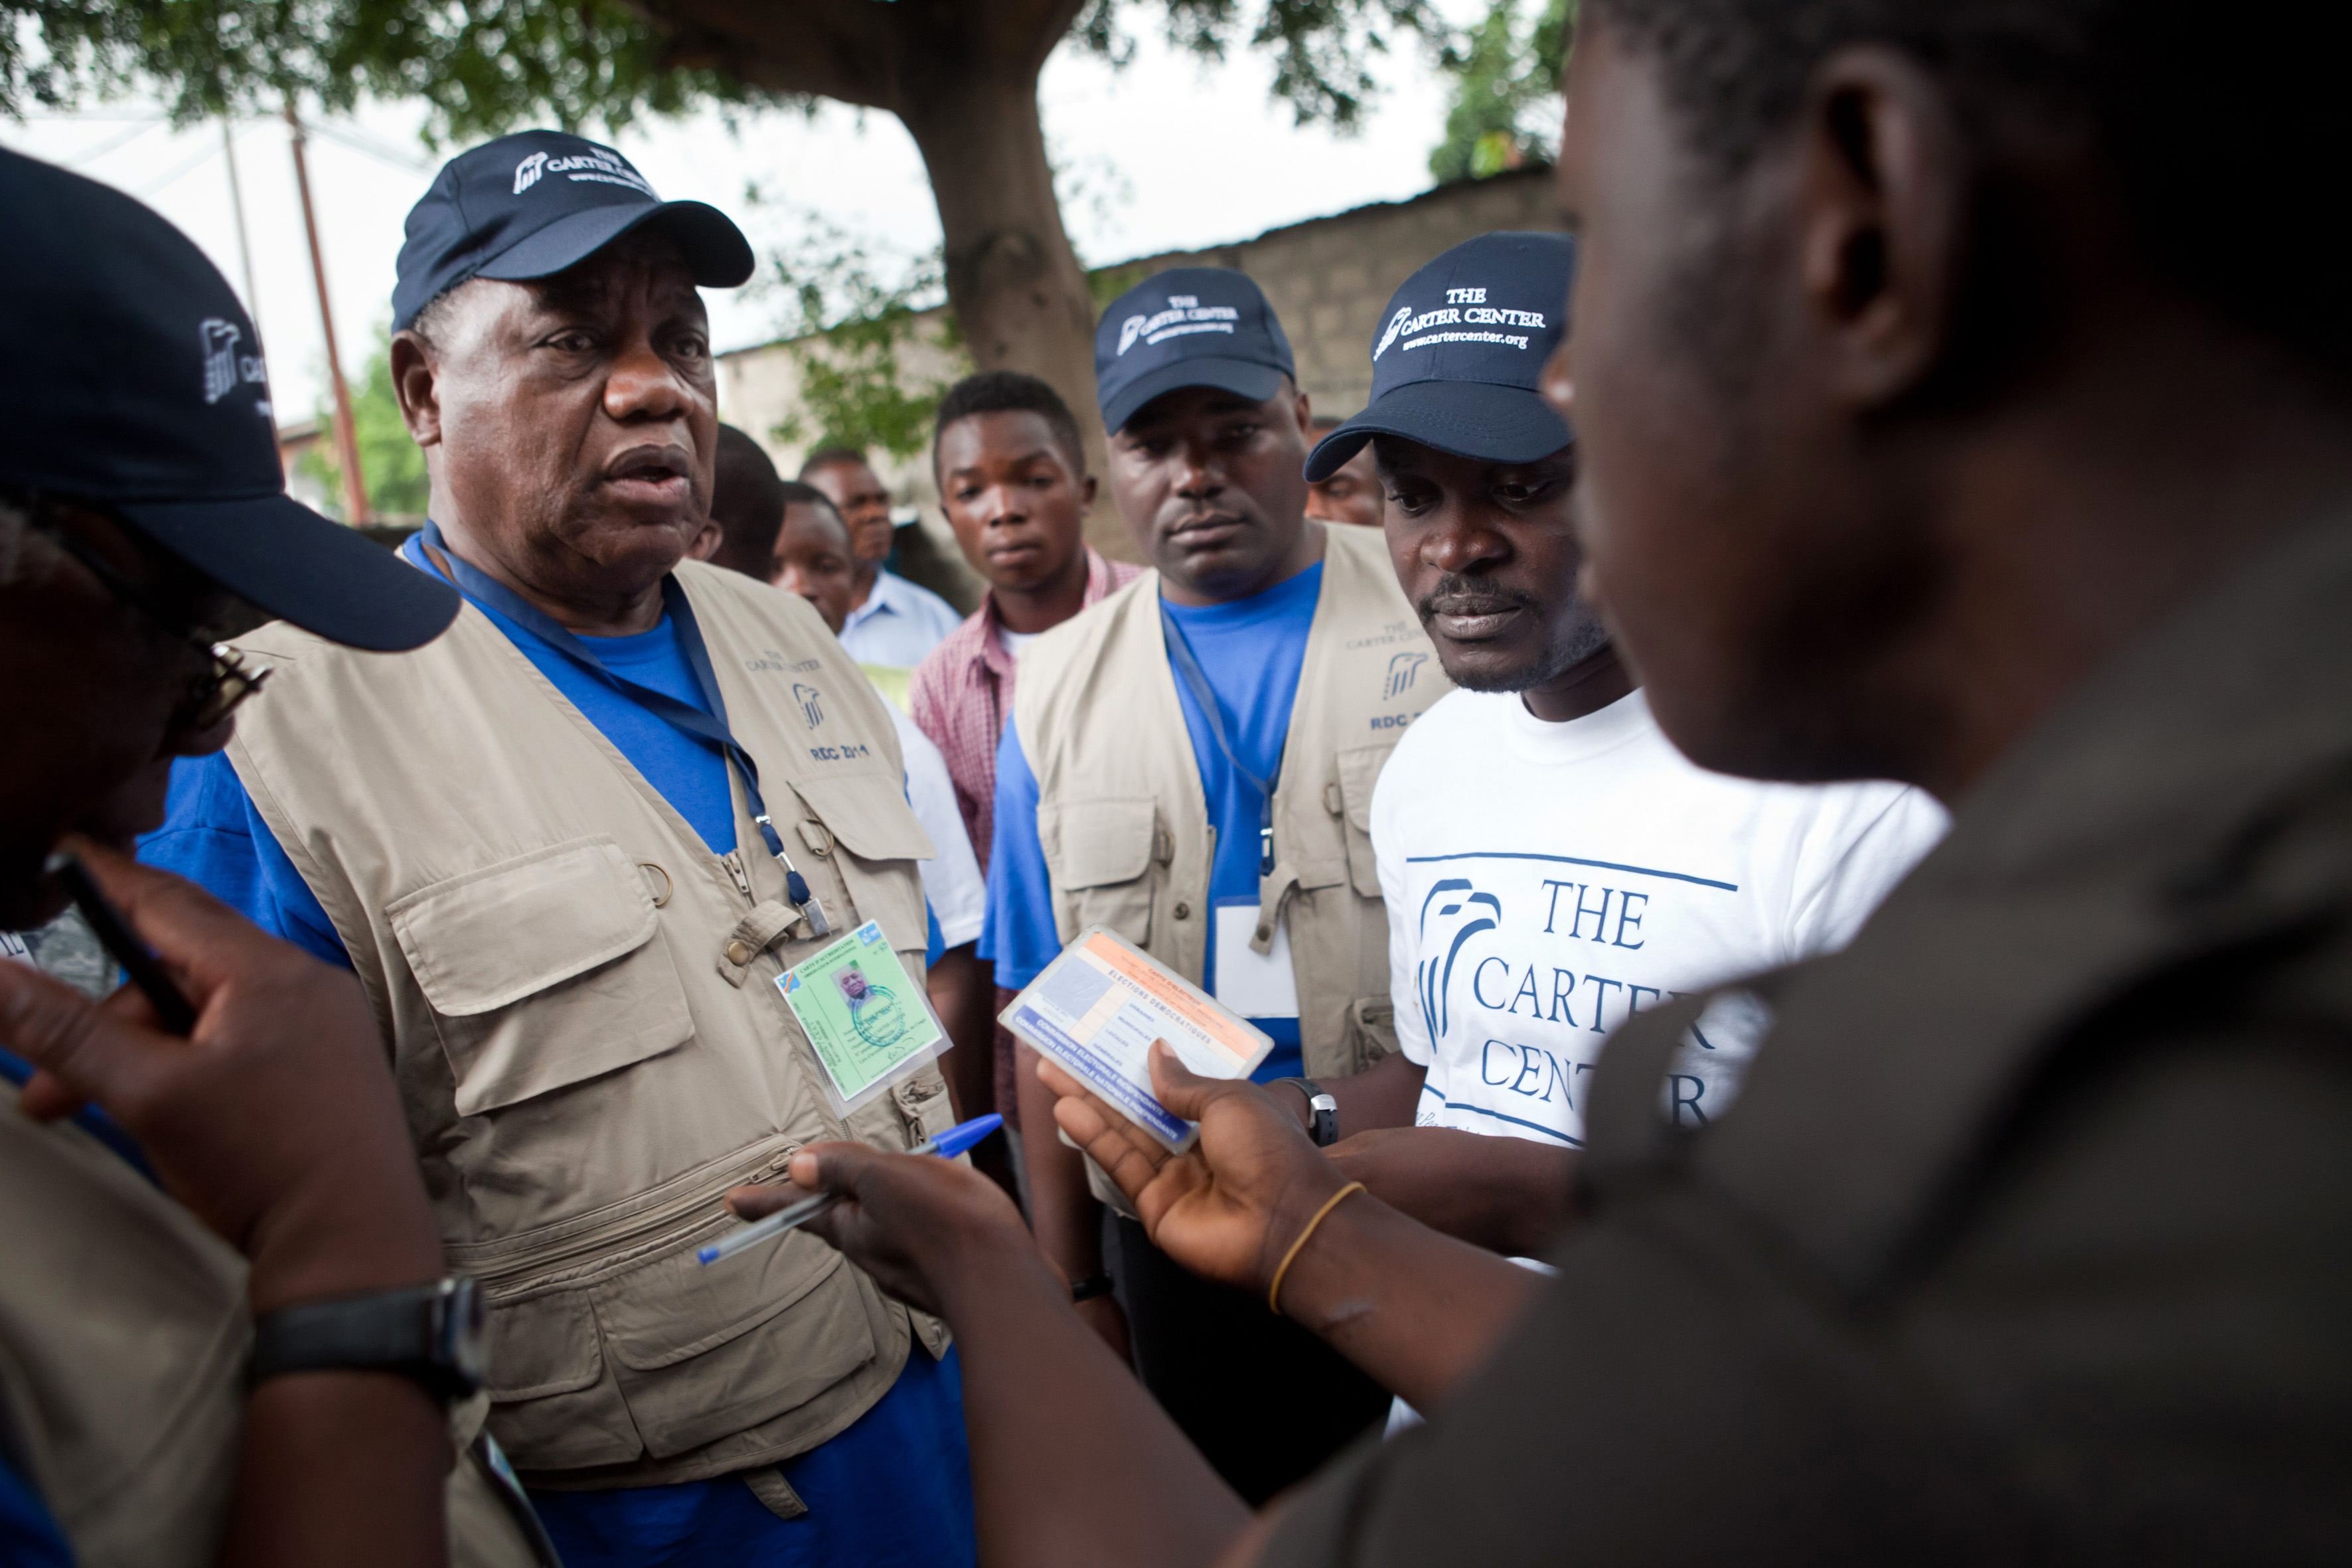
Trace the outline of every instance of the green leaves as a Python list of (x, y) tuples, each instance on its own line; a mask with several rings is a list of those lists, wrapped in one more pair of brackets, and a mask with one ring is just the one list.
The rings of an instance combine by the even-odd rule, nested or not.
[(845, 445), (908, 458), (928, 446), (933, 415), (949, 382), (935, 376), (917, 376), (908, 363), (909, 349), (929, 348), (933, 363), (944, 354), (962, 359), (952, 312), (940, 319), (928, 314), (944, 300), (944, 260), (938, 250), (896, 267), (876, 256), (868, 241), (808, 209), (791, 213), (792, 246), (771, 256), (761, 287), (782, 297), (782, 326), (796, 341), (791, 345), (799, 376), (799, 412), (772, 431), (782, 441), (803, 445)]
[[(388, 365), (388, 334), (380, 331), (374, 351), (359, 379), (351, 385), (355, 437), (372, 511), (380, 518), (423, 516), (429, 505), (429, 482), (424, 455), (411, 438), (402, 416)], [(306, 449), (297, 460), (298, 468), (320, 482), (329, 500), (329, 510), (340, 512), (343, 494), (335, 444), (331, 436)], [(315, 413), (320, 431), (332, 432), (332, 402), (324, 402)]]
[(530, 123), (616, 127), (642, 113), (671, 114), (704, 102), (767, 101), (766, 96), (709, 68), (687, 68), (667, 57), (668, 41), (643, 13), (617, 0), (445, 0), (421, 5), (410, 0), (0, 0), (0, 113), (132, 92), (160, 93), (179, 123), (225, 112), (271, 112), (285, 98), (314, 98), (331, 112), (347, 111), (361, 95), (422, 100), (433, 108), (426, 136), (436, 142), (465, 142)]
[(1489, 15), (1457, 44), (1450, 44), (1441, 56), (1441, 67), (1455, 78), (1456, 85), (1443, 139), (1430, 156), (1431, 174), (1439, 182), (1486, 177), (1530, 162), (1548, 162), (1556, 155), (1557, 115), (1546, 114), (1544, 122), (1529, 123), (1538, 105), (1549, 109), (1560, 90), (1568, 29), (1575, 12), (1575, 0), (1545, 0), (1531, 26), (1521, 21), (1519, 0), (1495, 0)]

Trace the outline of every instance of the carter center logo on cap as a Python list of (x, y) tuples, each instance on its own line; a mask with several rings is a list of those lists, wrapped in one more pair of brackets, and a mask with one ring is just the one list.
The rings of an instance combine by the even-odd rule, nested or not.
[(528, 155), (517, 163), (512, 194), (520, 195), (540, 183), (544, 175), (563, 174), (572, 181), (619, 184), (658, 200), (651, 184), (617, 155), (597, 151), (558, 158), (542, 150)]
[[(1448, 343), (1467, 342), (1496, 344), (1525, 352), (1531, 344), (1528, 332), (1544, 331), (1548, 321), (1544, 313), (1488, 306), (1486, 288), (1458, 288), (1446, 290), (1446, 305), (1416, 315), (1409, 306), (1402, 308), (1392, 316), (1372, 356), (1375, 362), (1402, 334), (1405, 352)], [(1496, 331), (1444, 331), (1458, 327), (1481, 328), (1515, 327), (1526, 330), (1517, 333)]]
[[(266, 384), (266, 368), (260, 356), (239, 356), (236, 351), (243, 332), (238, 325), (215, 317), (201, 321), (199, 331), (203, 359), (203, 395), (206, 405), (215, 404), (242, 383)], [(265, 401), (258, 409), (266, 416), (270, 411)]]
[(1236, 333), (1239, 312), (1235, 307), (1217, 305), (1202, 306), (1196, 295), (1170, 295), (1168, 308), (1153, 314), (1130, 316), (1123, 322), (1117, 354), (1122, 357), (1139, 340), (1154, 346), (1171, 338), (1196, 332)]

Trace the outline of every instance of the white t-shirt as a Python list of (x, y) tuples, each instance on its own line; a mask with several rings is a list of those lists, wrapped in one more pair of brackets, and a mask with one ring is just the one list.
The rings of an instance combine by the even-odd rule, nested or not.
[(1043, 633), (1017, 633), (999, 623), (993, 626), (994, 637), (1008, 656), (1017, 662), (1027, 647), (1035, 641)]
[(978, 940), (985, 912), (985, 884), (961, 815), (942, 753), (898, 706), (885, 702), (898, 732), (904, 759), (908, 803), (935, 847), (936, 858), (917, 862), (926, 898), (940, 924), (944, 947), (950, 950)]
[[(1564, 724), (1537, 721), (1516, 695), (1454, 691), (1433, 705), (1401, 740), (1377, 783), (1370, 824), (1390, 921), (1392, 994), (1404, 1054), (1427, 1068), (1418, 1123), (1580, 1145), (1586, 1089), (1605, 1039), (1633, 1010), (1842, 946), (1948, 826), (1944, 811), (1920, 792), (1890, 783), (1810, 786), (1756, 783), (1699, 770), (1667, 742), (1638, 691), (1601, 711)], [(1711, 1008), (1667, 1085), (1677, 1122), (1698, 1126), (1727, 1109), (1764, 1023), (1760, 1008)]]

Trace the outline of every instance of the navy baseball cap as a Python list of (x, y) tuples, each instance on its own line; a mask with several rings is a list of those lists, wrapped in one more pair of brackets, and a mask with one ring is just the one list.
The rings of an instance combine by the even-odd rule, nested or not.
[(1507, 464), (1535, 461), (1570, 444), (1572, 433), (1538, 390), (1542, 368), (1565, 334), (1567, 294), (1574, 268), (1573, 240), (1561, 234), (1496, 231), (1455, 246), (1419, 270), (1394, 294), (1371, 346), (1374, 376), (1369, 406), (1328, 434), (1310, 453), (1304, 470), (1308, 480), (1318, 483), (1340, 468), (1376, 435), (1394, 435), (1458, 456)]
[(101, 509), (253, 606), (334, 641), (380, 652), (405, 650), (430, 641), (450, 624), (460, 604), (454, 591), (356, 532), (327, 520), (287, 496), (257, 331), (225, 279), (192, 242), (159, 215), (121, 192), (48, 164), (0, 150), (0, 225), (13, 237), (0, 247), (0, 294), (10, 312), (11, 374), (0, 377), (0, 486), (51, 494)]
[(475, 278), (523, 281), (559, 274), (633, 229), (656, 226), (676, 240), (698, 286), (733, 288), (749, 280), (756, 266), (751, 247), (736, 225), (715, 208), (696, 201), (664, 202), (628, 161), (608, 147), (558, 131), (527, 131), (495, 140), (450, 159), (408, 216), (393, 299), (394, 331), (407, 328), (431, 300)]
[(1255, 282), (1244, 273), (1223, 268), (1185, 268), (1163, 271), (1119, 297), (1104, 312), (1094, 341), (1096, 370), (1104, 428), (1114, 435), (1145, 405), (1166, 392), (1187, 386), (1212, 386), (1258, 402), (1273, 396), (1286, 377), (1295, 377), (1293, 352), (1275, 312)]

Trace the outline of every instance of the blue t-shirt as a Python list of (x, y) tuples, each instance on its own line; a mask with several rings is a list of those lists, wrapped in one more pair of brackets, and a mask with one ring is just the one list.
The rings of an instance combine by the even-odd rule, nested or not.
[[(1246, 600), (1196, 608), (1162, 601), (1186, 638), (1221, 709), (1228, 737), (1244, 767), (1261, 778), (1271, 779), (1286, 742), (1322, 574), (1320, 563)], [(995, 839), (987, 873), (988, 910), (978, 952), (994, 964), (997, 984), (1016, 990), (1028, 984), (1060, 951), (1045, 858), (1035, 826), (1040, 791), (1013, 722), (1007, 721), (1000, 744), (996, 773)], [(1262, 793), (1229, 763), (1185, 681), (1171, 669), (1217, 840), (1209, 889), (1212, 905), (1228, 898), (1258, 901)], [(1254, 1019), (1275, 1040), (1275, 1049), (1252, 1077), (1269, 1082), (1304, 1071), (1297, 1019)], [(1202, 986), (1216, 992), (1214, 941), (1209, 942)]]
[[(784, 1467), (812, 1511), (792, 1522), (776, 1518), (737, 1479), (594, 1493), (534, 1493), (566, 1562), (574, 1564), (719, 1561), (758, 1565), (837, 1562), (970, 1564), (976, 1556), (957, 1363), (932, 1363), (918, 1346), (890, 1394), (840, 1435)], [(350, 961), (322, 908), (257, 811), (224, 753), (174, 763), (163, 826), (141, 841), (141, 859), (194, 879), (270, 932), (347, 968)], [(576, 665), (508, 616), (468, 597), (683, 816), (716, 854), (736, 847), (734, 811), (725, 760)], [(626, 637), (582, 639), (622, 678), (709, 710), (667, 616), (652, 631)], [(929, 959), (936, 963), (942, 942), (935, 915), (929, 920)], [(909, 1432), (919, 1432), (923, 1465), (908, 1464)], [(819, 1493), (838, 1499), (816, 1526)], [(636, 1545), (598, 1550), (592, 1536)], [(412, 542), (403, 553), (430, 571)]]

